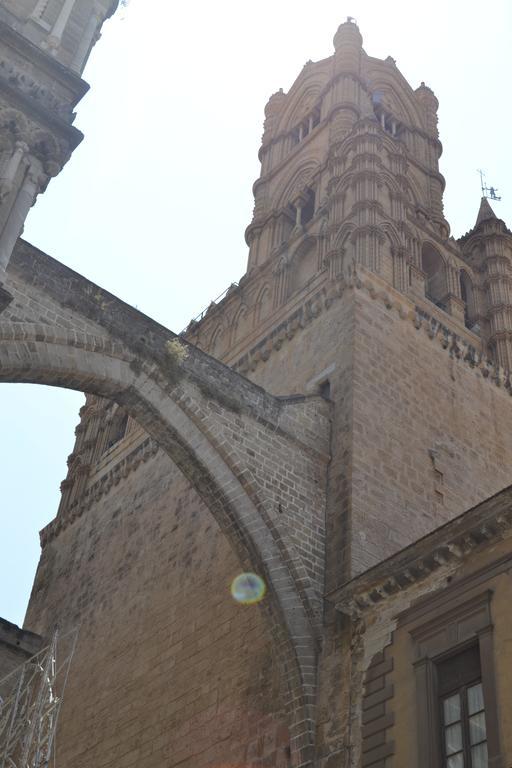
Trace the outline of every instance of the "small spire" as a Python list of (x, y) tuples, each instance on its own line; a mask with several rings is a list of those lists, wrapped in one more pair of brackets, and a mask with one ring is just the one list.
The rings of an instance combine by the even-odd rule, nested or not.
[(479, 226), (482, 222), (491, 219), (497, 219), (496, 215), (493, 210), (489, 203), (488, 199), (484, 196), (482, 197), (477, 219), (475, 224), (475, 228)]

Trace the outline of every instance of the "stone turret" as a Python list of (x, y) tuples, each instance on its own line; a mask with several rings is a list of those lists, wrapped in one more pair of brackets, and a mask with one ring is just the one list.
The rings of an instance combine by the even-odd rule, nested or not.
[(455, 261), (461, 254), (449, 238), (449, 227), (443, 215), (444, 180), (439, 171), (440, 144), (437, 127), (438, 102), (432, 90), (423, 83), (415, 90), (405, 81), (392, 57), (382, 60), (367, 55), (358, 25), (350, 18), (340, 25), (334, 37), (334, 53), (329, 58), (306, 64), (287, 93), (280, 91), (267, 103), (264, 138), (260, 153), (261, 175), (254, 185), (255, 203), (254, 217), (245, 235), (250, 248), (248, 270), (274, 259), (279, 280), (274, 299), (279, 305), (297, 282), (292, 273), (304, 269), (305, 251), (310, 253), (312, 275), (319, 267), (328, 269), (333, 279), (352, 273), (355, 265), (377, 273), (401, 291), (427, 295), (448, 312), (464, 317)]
[(433, 91), (423, 82), (421, 82), (421, 86), (416, 89), (415, 94), (416, 98), (422, 109), (425, 117), (426, 125), (428, 132), (433, 136), (437, 138), (439, 136), (437, 111), (438, 113), (439, 103)]
[(479, 319), (483, 327), (490, 355), (500, 365), (510, 371), (512, 370), (512, 234), (503, 221), (496, 216), (487, 198), (483, 196), (474, 228), (463, 237), (460, 242), (464, 256), (479, 278), (479, 286), (469, 285), (470, 292), (480, 298), (474, 300), (479, 310)]
[[(331, 94), (332, 116), (330, 123), (330, 143), (332, 144), (343, 139), (363, 115), (368, 112), (370, 101), (362, 86), (361, 79), (361, 73), (363, 50), (362, 46), (363, 40), (357, 25), (350, 17), (347, 21), (340, 25), (333, 40), (335, 51), (333, 58), (333, 70), (334, 80)], [(368, 109), (360, 109), (366, 101)]]
[(116, 9), (119, 0), (95, 0), (89, 3), (82, 0), (0, 0), (0, 129), (2, 136), (0, 147), (0, 274), (6, 268), (16, 241), (22, 231), (26, 217), (38, 194), (45, 190), (50, 178), (58, 174), (83, 136), (73, 125), (76, 105), (89, 88), (80, 76), (103, 23)]
[(347, 71), (351, 70), (355, 73), (359, 74), (363, 40), (357, 25), (353, 19), (349, 17), (346, 22), (342, 23), (339, 27), (333, 39), (335, 51), (335, 67), (340, 70)]

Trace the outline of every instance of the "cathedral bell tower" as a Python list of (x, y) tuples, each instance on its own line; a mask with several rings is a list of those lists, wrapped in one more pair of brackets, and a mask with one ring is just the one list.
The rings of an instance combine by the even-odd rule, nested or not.
[[(350, 271), (357, 264), (385, 277), (397, 290), (424, 293), (428, 278), (422, 264), (421, 244), (427, 237), (445, 251), (444, 258), (450, 262), (454, 249), (449, 240), (449, 227), (443, 215), (442, 195), (445, 183), (437, 165), (442, 149), (437, 132), (437, 98), (423, 82), (415, 91), (407, 84), (390, 56), (384, 61), (368, 56), (362, 46), (362, 37), (356, 24), (350, 19), (340, 26), (334, 38), (335, 55), (319, 63), (308, 62), (288, 93), (278, 92), (268, 102), (260, 157), (262, 164), (261, 175), (255, 185), (255, 214), (245, 236), (250, 247), (249, 272), (280, 252), (288, 265), (295, 250), (305, 238), (322, 240), (323, 263), (328, 265), (334, 277)], [(446, 280), (439, 301), (461, 315), (456, 280)]]
[[(80, 77), (93, 45), (98, 38), (102, 24), (116, 9), (119, 0), (0, 0), (0, 132), (2, 137), (0, 147), (0, 279), (9, 262), (14, 246), (23, 229), (26, 217), (38, 194), (44, 191), (50, 179), (58, 174), (83, 136), (73, 125), (75, 116), (74, 109), (89, 87)], [(9, 300), (4, 291), (3, 303)]]

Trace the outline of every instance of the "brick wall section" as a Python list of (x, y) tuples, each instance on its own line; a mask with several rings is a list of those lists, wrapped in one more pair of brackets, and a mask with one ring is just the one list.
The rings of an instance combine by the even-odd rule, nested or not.
[(73, 768), (90, 766), (152, 768), (178, 764), (184, 768), (203, 768), (214, 765), (288, 766), (290, 739), (285, 691), (278, 655), (263, 605), (242, 607), (233, 601), (228, 590), (232, 580), (243, 568), (203, 501), (161, 450), (133, 469), (122, 483), (115, 484), (86, 512), (43, 548), (26, 624), (44, 629), (57, 619), (69, 626), (82, 623), (62, 711), (57, 742), (57, 762)]

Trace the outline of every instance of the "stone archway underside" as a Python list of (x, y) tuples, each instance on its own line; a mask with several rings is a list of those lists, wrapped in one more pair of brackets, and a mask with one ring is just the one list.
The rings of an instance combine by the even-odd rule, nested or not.
[[(0, 382), (34, 382), (85, 391), (117, 401), (154, 437), (200, 494), (245, 566), (264, 574), (270, 592), (264, 606), (278, 651), (287, 692), (294, 765), (311, 766), (314, 752), (317, 641), (323, 583), (323, 534), (326, 468), (329, 442), (329, 405), (320, 398), (276, 398), (189, 344), (184, 350), (173, 333), (25, 242), (19, 240), (3, 285), (12, 299), (0, 315)], [(297, 508), (297, 499), (302, 500), (301, 530), (309, 526), (310, 536), (297, 533), (289, 507)], [(291, 480), (283, 491), (284, 467)]]

